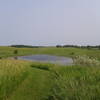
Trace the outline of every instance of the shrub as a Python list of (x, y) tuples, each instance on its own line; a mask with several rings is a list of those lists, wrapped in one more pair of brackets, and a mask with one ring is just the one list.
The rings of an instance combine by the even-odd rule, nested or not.
[(14, 50), (14, 54), (18, 54), (18, 50)]
[(38, 63), (33, 63), (31, 66), (31, 67), (44, 70), (48, 70), (49, 72), (50, 68), (52, 68), (52, 64), (48, 64)]
[(70, 55), (74, 55), (76, 53), (72, 52), (71, 51)]

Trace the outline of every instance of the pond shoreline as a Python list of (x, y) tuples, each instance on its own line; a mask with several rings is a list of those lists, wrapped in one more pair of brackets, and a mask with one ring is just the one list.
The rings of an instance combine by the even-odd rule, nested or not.
[(35, 55), (21, 56), (13, 57), (14, 59), (23, 60), (31, 61), (36, 62), (41, 62), (46, 63), (44, 62), (49, 63), (55, 64), (66, 65), (72, 65), (73, 63), (73, 59), (69, 57), (60, 56), (56, 56), (43, 54), (37, 54), (39, 55)]

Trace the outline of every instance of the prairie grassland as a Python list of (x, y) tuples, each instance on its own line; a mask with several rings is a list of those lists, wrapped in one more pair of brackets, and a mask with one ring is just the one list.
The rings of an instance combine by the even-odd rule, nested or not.
[(53, 75), (52, 81), (54, 82), (53, 85), (52, 89), (51, 92), (52, 90), (50, 97), (52, 97), (52, 100), (100, 100), (100, 67), (93, 67), (77, 66), (68, 66), (70, 67), (66, 66), (68, 67), (63, 67), (63, 68), (61, 67), (57, 68), (54, 74)]
[(3, 57), (8, 57), (21, 55), (38, 54), (46, 54), (62, 56), (66, 56), (73, 57), (74, 59), (75, 65), (69, 66), (63, 66), (51, 64), (45, 64), (36, 62), (34, 63), (30, 61), (26, 61), (1, 59), (0, 62), (0, 100), (100, 100), (100, 50), (96, 50), (92, 49), (88, 50), (86, 49), (72, 48), (25, 48), (17, 48), (18, 50), (18, 54), (14, 56), (13, 51), (17, 49), (16, 48), (6, 47), (0, 47), (0, 56)]
[(4, 100), (3, 99), (5, 100), (18, 85), (19, 84), (25, 79), (28, 74), (28, 68), (27, 67), (28, 63), (27, 62), (12, 60), (13, 61), (9, 60), (0, 60), (0, 100)]
[[(71, 57), (75, 57), (80, 55), (81, 56), (86, 55), (90, 57), (96, 58), (100, 60), (100, 50), (98, 49), (88, 49), (74, 48), (57, 48), (53, 47), (43, 48), (21, 48), (7, 47), (0, 47), (0, 57), (4, 57), (19, 56), (27, 55), (38, 54), (47, 54), (51, 55), (64, 56)], [(18, 54), (14, 54), (14, 52), (13, 54), (14, 50), (18, 50)]]
[(51, 65), (47, 64), (35, 63), (29, 61), (27, 62), (28, 61), (12, 60), (8, 60), (2, 59), (4, 60), (0, 60), (0, 100), (39, 100), (43, 99), (43, 100), (47, 98), (52, 85), (51, 83), (52, 83), (51, 79), (49, 79), (50, 73), (46, 68), (47, 65), (48, 70)]
[[(32, 67), (38, 68), (44, 70), (49, 70), (51, 75), (50, 75), (49, 79), (51, 79), (52, 85), (52, 87), (49, 94), (47, 99), (45, 100), (100, 100), (100, 61), (99, 61), (96, 59), (91, 58), (87, 56), (80, 56), (76, 57), (76, 65), (70, 66), (66, 66), (50, 65), (51, 64), (45, 65), (47, 64), (39, 65), (37, 63), (37, 66), (33, 65)], [(49, 67), (52, 66), (51, 68)], [(48, 68), (45, 68), (46, 67)]]
[(0, 100), (99, 100), (100, 98), (100, 68), (99, 66), (95, 67), (95, 66), (87, 67), (83, 65), (81, 65), (75, 66), (77, 65), (71, 66), (62, 66), (51, 64), (36, 63), (24, 61), (16, 60), (0, 60)]

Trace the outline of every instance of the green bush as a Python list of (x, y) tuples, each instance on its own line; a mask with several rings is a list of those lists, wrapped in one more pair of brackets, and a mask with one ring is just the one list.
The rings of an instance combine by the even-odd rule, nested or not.
[(14, 50), (14, 54), (18, 54), (18, 50)]
[(48, 64), (38, 63), (34, 63), (30, 65), (32, 66), (31, 67), (40, 69), (44, 70), (48, 70), (48, 71), (52, 68), (53, 64)]

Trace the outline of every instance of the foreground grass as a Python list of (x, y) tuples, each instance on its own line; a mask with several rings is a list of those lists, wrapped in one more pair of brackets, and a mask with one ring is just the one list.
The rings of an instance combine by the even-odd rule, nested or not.
[(96, 67), (88, 67), (82, 66), (84, 67), (77, 66), (73, 66), (71, 67), (66, 67), (60, 68), (57, 70), (56, 68), (56, 74), (53, 76), (55, 76), (54, 81), (54, 87), (52, 89), (52, 100), (100, 100), (100, 68), (98, 67), (94, 68)]
[[(41, 100), (41, 99), (43, 100), (47, 98), (49, 93), (49, 90), (51, 86), (51, 84), (48, 77), (49, 77), (50, 73), (49, 71), (45, 70), (37, 69), (36, 67), (41, 65), (36, 63), (32, 64), (32, 62), (21, 61), (15, 60), (0, 60), (0, 100)], [(34, 65), (34, 69), (33, 66), (31, 66), (31, 64)]]
[(27, 63), (22, 61), (18, 61), (12, 60), (13, 61), (7, 60), (0, 60), (0, 100), (4, 100), (9, 97), (9, 95), (13, 92), (15, 88), (17, 88), (18, 85), (26, 78), (28, 74), (28, 70), (26, 66), (27, 66)]
[(20, 84), (20, 86), (15, 90), (17, 91), (14, 91), (10, 98), (7, 100), (47, 100), (48, 98), (48, 97), (50, 90), (51, 86), (51, 82), (48, 76), (49, 76), (49, 72), (38, 69), (34, 68), (36, 69), (32, 69), (34, 70), (30, 72), (30, 74), (25, 81), (24, 80), (22, 84)]
[(28, 62), (24, 61), (14, 60), (0, 60), (0, 100), (100, 100), (100, 67), (90, 66), (61, 66), (50, 64), (45, 64)]

